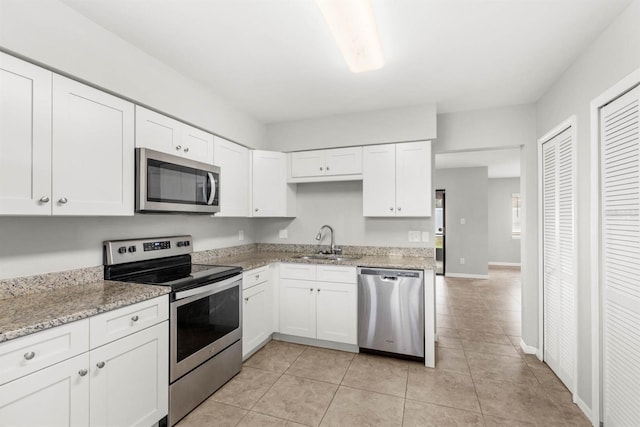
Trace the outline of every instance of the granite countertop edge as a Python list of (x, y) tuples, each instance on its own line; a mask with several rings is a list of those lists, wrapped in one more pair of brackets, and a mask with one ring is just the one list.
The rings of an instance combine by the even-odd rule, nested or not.
[[(32, 294), (28, 294), (0, 300), (0, 307), (11, 305), (11, 311), (30, 310), (25, 316), (32, 316), (33, 320), (27, 317), (13, 322), (0, 316), (0, 344), (35, 333), (81, 320), (117, 309), (165, 295), (170, 292), (170, 288), (161, 286), (136, 284), (132, 287), (130, 283), (110, 281), (104, 281), (73, 285), (57, 291), (50, 290)], [(115, 295), (109, 295), (109, 301), (94, 302), (96, 296), (91, 291), (109, 293), (110, 288), (118, 288), (126, 285), (127, 293), (120, 298)], [(71, 308), (62, 312), (55, 312), (58, 305), (64, 306), (64, 301), (69, 302), (69, 298), (81, 308)], [(31, 301), (35, 301), (38, 308), (30, 311)], [(38, 306), (37, 303), (43, 300), (47, 302)]]

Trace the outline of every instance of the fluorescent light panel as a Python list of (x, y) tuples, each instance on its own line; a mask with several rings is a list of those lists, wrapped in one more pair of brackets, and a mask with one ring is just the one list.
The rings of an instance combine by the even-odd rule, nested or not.
[(385, 64), (381, 45), (370, 0), (316, 0), (319, 7), (345, 59), (350, 70), (355, 73), (379, 69)]

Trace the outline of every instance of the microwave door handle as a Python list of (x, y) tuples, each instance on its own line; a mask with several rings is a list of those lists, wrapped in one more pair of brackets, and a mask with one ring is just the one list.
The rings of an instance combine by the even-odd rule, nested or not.
[(210, 172), (208, 172), (208, 177), (210, 182), (211, 188), (210, 196), (209, 196), (207, 204), (212, 206), (215, 197), (216, 191), (216, 184), (214, 175)]

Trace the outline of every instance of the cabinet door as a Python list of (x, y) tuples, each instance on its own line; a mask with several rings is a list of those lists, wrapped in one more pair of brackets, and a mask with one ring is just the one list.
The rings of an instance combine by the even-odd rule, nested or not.
[(182, 155), (181, 136), (182, 124), (171, 118), (139, 106), (135, 106), (135, 112), (136, 116), (135, 121), (135, 147), (147, 148), (169, 154)]
[(252, 215), (255, 217), (286, 216), (287, 212), (287, 194), (286, 169), (286, 157), (285, 153), (255, 150), (252, 153), (253, 158), (252, 171), (252, 199), (253, 210)]
[(270, 334), (268, 325), (270, 324), (271, 320), (269, 309), (269, 295), (267, 283), (263, 283), (243, 291), (244, 306), (243, 304), (243, 328), (242, 333), (243, 357), (250, 353), (258, 347), (258, 345), (265, 341)]
[(316, 338), (316, 283), (311, 281), (306, 281), (294, 279), (280, 279), (280, 333), (303, 337)]
[(193, 160), (213, 165), (214, 161), (213, 143), (214, 139), (213, 135), (193, 127), (186, 125), (182, 125), (182, 136), (181, 140), (182, 156)]
[(326, 155), (325, 166), (327, 175), (349, 175), (362, 174), (362, 147), (351, 147), (347, 148), (326, 150), (325, 157)]
[(316, 314), (317, 324), (317, 339), (357, 345), (357, 295), (356, 284), (334, 283), (326, 283), (322, 282), (317, 284)]
[(292, 178), (322, 176), (326, 174), (326, 164), (324, 152), (326, 150), (318, 150), (314, 151), (297, 152), (291, 153), (291, 174)]
[(243, 146), (230, 142), (215, 136), (214, 145), (214, 165), (221, 167), (220, 184), (220, 212), (215, 216), (245, 217), (250, 216), (249, 205), (250, 194), (249, 193), (249, 150)]
[(51, 85), (52, 73), (41, 68), (0, 52), (0, 214), (13, 215), (51, 215)]
[(148, 426), (154, 424), (168, 413), (168, 355), (168, 323), (166, 321), (90, 351), (90, 374), (91, 378), (90, 399), (90, 423), (92, 427), (101, 426)]
[(89, 354), (85, 353), (18, 379), (0, 387), (0, 425), (13, 427), (52, 426), (74, 426), (83, 427), (89, 425), (89, 391), (90, 375), (81, 370), (89, 370)]
[(421, 141), (417, 142), (396, 144), (396, 216), (417, 217), (431, 217), (431, 202), (433, 195), (431, 188), (431, 141)]
[(134, 111), (133, 104), (106, 93), (58, 75), (53, 76), (53, 150), (52, 155), (53, 199), (53, 213), (61, 215), (133, 215), (134, 201)]
[(363, 147), (363, 216), (395, 216), (395, 194), (396, 190), (395, 177), (395, 144), (386, 144), (384, 145), (379, 145)]

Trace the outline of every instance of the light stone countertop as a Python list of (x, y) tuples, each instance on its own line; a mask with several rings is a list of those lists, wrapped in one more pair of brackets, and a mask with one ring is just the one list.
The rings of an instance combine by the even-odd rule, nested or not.
[(93, 316), (98, 314), (170, 293), (170, 288), (161, 286), (138, 284), (101, 280), (90, 283), (45, 290), (40, 292), (16, 296), (0, 300), (0, 343), (47, 329)]
[(245, 271), (261, 267), (276, 262), (294, 263), (315, 264), (325, 264), (349, 266), (370, 267), (404, 269), (409, 269), (430, 270), (435, 269), (435, 262), (434, 258), (428, 257), (393, 255), (363, 255), (360, 259), (338, 261), (318, 259), (301, 259), (302, 253), (270, 251), (252, 251), (236, 255), (228, 256), (215, 256), (207, 258), (203, 257), (193, 261), (195, 263), (209, 265), (224, 265), (241, 267)]

